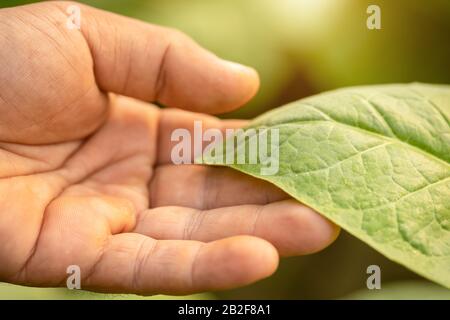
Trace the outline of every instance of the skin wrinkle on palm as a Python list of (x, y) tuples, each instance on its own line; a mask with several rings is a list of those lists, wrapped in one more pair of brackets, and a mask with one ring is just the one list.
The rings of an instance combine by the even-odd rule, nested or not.
[(280, 171), (271, 177), (259, 174), (260, 165), (232, 164), (232, 168), (273, 183), (298, 200), (310, 206), (389, 258), (446, 287), (450, 287), (450, 140), (450, 85), (407, 84), (346, 88), (321, 94), (294, 102), (260, 116), (250, 124), (249, 128), (276, 128), (280, 130)]

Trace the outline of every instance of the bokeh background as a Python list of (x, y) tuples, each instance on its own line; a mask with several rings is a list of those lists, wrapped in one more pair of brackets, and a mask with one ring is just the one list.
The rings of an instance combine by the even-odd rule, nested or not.
[[(267, 110), (311, 94), (344, 86), (415, 81), (434, 83), (450, 83), (450, 0), (444, 0), (275, 0), (90, 0), (83, 3), (153, 23), (173, 27), (183, 31), (205, 47), (222, 57), (252, 66), (259, 72), (261, 79), (261, 90), (254, 99), (240, 110), (222, 116), (228, 117), (251, 118)], [(450, 299), (450, 291), (428, 282), (385, 258), (363, 243), (343, 231), (338, 240), (323, 252), (309, 256), (284, 259), (273, 277), (241, 289), (191, 296), (187, 298), (284, 299), (375, 298), (437, 298)], [(69, 292), (64, 289), (33, 289), (3, 284), (0, 288), (0, 298), (47, 298), (68, 299), (137, 298), (137, 296), (116, 296)], [(380, 265), (382, 274), (382, 291), (366, 290), (366, 267), (372, 264)], [(381, 7), (381, 30), (370, 30), (366, 28), (367, 8), (371, 3)], [(0, 7), (9, 7), (38, 1), (0, 0)]]

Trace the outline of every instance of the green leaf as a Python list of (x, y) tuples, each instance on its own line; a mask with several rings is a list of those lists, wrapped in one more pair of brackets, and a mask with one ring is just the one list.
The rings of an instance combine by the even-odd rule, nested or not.
[(215, 299), (214, 294), (206, 293), (184, 296), (170, 296), (164, 295), (142, 296), (131, 294), (114, 294), (98, 293), (81, 290), (70, 290), (66, 288), (47, 288), (27, 287), (0, 282), (0, 300), (14, 300), (18, 299), (23, 300), (210, 300)]
[[(249, 127), (258, 130), (279, 129), (279, 168), (277, 173), (272, 175), (261, 175), (262, 164), (230, 164), (229, 166), (250, 175), (269, 181), (303, 203), (313, 208), (386, 256), (423, 276), (450, 289), (450, 85), (407, 84), (347, 88), (321, 94), (297, 101), (271, 111), (254, 120)], [(249, 150), (248, 139), (237, 143), (236, 150)], [(211, 163), (211, 158), (205, 157), (204, 162)]]

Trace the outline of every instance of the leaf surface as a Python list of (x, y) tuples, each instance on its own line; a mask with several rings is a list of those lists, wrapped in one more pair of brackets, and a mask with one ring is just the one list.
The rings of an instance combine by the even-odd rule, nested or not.
[[(279, 168), (277, 173), (272, 175), (261, 175), (261, 164), (230, 164), (229, 166), (245, 173), (271, 182), (301, 202), (313, 208), (386, 256), (427, 278), (450, 289), (450, 85), (407, 84), (358, 87), (342, 89), (321, 94), (297, 101), (271, 111), (255, 119), (248, 128), (261, 129), (279, 129)], [(247, 148), (248, 140), (243, 140), (235, 149)], [(203, 162), (212, 163), (206, 156)]]

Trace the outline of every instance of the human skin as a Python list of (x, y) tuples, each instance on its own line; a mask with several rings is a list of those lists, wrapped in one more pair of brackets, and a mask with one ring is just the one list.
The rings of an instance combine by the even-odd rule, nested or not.
[[(193, 130), (194, 120), (203, 120), (203, 128), (234, 128), (244, 125), (240, 120), (221, 120), (209, 115), (233, 110), (248, 101), (257, 91), (259, 82), (257, 74), (253, 69), (225, 61), (203, 49), (179, 31), (144, 23), (79, 4), (66, 2), (45, 2), (37, 4), (0, 10), (0, 281), (33, 286), (66, 286), (68, 265), (77, 265), (81, 268), (82, 288), (95, 291), (149, 294), (182, 294), (232, 288), (245, 285), (271, 275), (278, 266), (279, 256), (305, 255), (323, 249), (337, 237), (339, 229), (311, 209), (293, 200), (274, 186), (225, 168), (171, 164), (171, 132), (179, 127)], [(81, 10), (81, 30), (66, 28), (68, 5), (78, 5)], [(161, 109), (149, 103), (157, 101), (171, 108)]]

